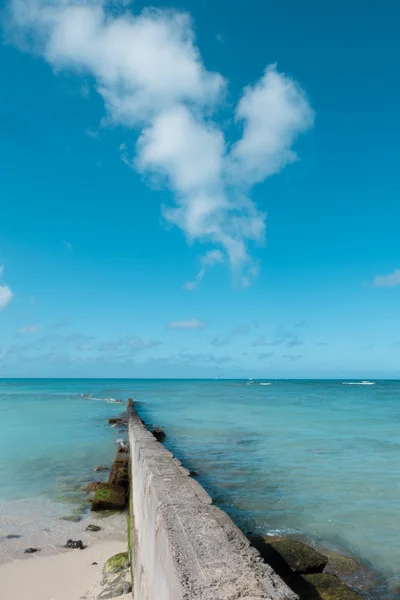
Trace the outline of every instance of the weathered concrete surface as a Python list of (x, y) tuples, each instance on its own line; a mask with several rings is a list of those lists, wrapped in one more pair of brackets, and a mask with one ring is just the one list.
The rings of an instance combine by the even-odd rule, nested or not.
[(131, 406), (129, 412), (129, 438), (131, 451), (133, 524), (134, 533), (134, 600), (256, 600), (260, 599), (281, 600), (297, 600), (298, 598), (269, 566), (263, 563), (258, 553), (226, 514), (212, 504), (212, 500), (201, 486), (189, 476), (189, 472), (148, 432)]

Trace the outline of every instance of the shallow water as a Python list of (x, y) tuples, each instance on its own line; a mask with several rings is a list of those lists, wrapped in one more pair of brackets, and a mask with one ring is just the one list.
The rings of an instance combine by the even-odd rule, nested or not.
[(0, 435), (0, 501), (44, 496), (57, 501), (62, 481), (70, 490), (71, 480), (87, 477), (93, 465), (111, 460), (118, 434), (107, 426), (107, 417), (120, 413), (120, 406), (105, 399), (135, 397), (139, 413), (147, 422), (163, 426), (167, 434), (167, 446), (190, 468), (198, 471), (200, 481), (243, 530), (265, 532), (294, 532), (351, 552), (371, 563), (386, 580), (373, 597), (391, 599), (400, 597), (392, 591), (400, 582), (400, 522), (398, 517), (400, 502), (399, 460), (400, 452), (400, 382), (377, 382), (373, 385), (335, 381), (261, 381), (60, 380), (56, 381), (0, 381), (0, 404), (3, 416)]

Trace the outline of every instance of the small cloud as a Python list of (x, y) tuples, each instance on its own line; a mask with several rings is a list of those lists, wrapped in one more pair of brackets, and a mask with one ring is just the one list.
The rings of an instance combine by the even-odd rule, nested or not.
[(92, 347), (92, 345), (90, 344), (78, 344), (77, 346), (77, 350), (83, 351), (87, 351), (91, 349)]
[(223, 43), (224, 39), (223, 41), (223, 37), (222, 34), (218, 33), (220, 34), (216, 34), (216, 37), (215, 35), (217, 42), (222, 43)]
[(1, 277), (4, 270), (4, 266), (2, 265), (0, 265), (0, 277)]
[(14, 296), (11, 290), (8, 286), (4, 285), (5, 286), (0, 286), (0, 311), (4, 309), (9, 305), (12, 300)]
[(274, 337), (268, 341), (263, 335), (253, 341), (250, 345), (254, 347), (263, 346), (274, 346), (283, 345), (289, 348), (302, 345), (305, 343), (298, 336), (294, 331), (286, 330), (280, 327), (277, 330)]
[(63, 240), (63, 244), (67, 250), (72, 250), (72, 244), (70, 242), (64, 241)]
[(293, 338), (293, 339), (288, 340), (286, 344), (287, 347), (293, 347), (303, 345), (304, 343), (301, 339), (297, 338)]
[(86, 134), (87, 136), (97, 140), (99, 139), (99, 134), (96, 132), (89, 129), (88, 128), (85, 132), (85, 136)]
[(220, 264), (224, 263), (224, 257), (223, 253), (219, 250), (209, 250), (201, 259), (201, 261), (204, 266), (211, 266), (215, 264)]
[(300, 359), (304, 356), (302, 355), (295, 355), (283, 354), (282, 357), (283, 358), (288, 360), (295, 361)]
[(190, 291), (194, 291), (197, 287), (200, 282), (203, 278), (205, 272), (206, 271), (202, 268), (198, 273), (195, 280), (193, 281), (186, 282), (183, 287), (185, 290)]
[(375, 277), (372, 282), (372, 286), (377, 287), (394, 287), (400, 285), (400, 269), (399, 269), (389, 274)]
[(37, 333), (41, 331), (43, 327), (39, 324), (30, 324), (32, 325), (27, 325), (20, 328), (17, 332), (19, 334), (24, 335), (28, 335)]
[(270, 358), (275, 354), (271, 353), (261, 353), (258, 355), (258, 359), (260, 360), (264, 360)]
[(188, 330), (199, 329), (204, 328), (205, 324), (201, 321), (195, 318), (192, 319), (184, 321), (173, 321), (169, 323), (168, 328), (174, 330)]
[(214, 346), (219, 347), (227, 345), (231, 342), (234, 337), (241, 335), (246, 335), (250, 330), (249, 326), (243, 325), (239, 325), (229, 330), (227, 333), (215, 337), (210, 343)]

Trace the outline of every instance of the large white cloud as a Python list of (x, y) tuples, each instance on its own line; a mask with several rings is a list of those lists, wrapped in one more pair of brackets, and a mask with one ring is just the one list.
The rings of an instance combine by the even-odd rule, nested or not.
[(248, 247), (253, 243), (262, 243), (265, 236), (265, 215), (249, 197), (250, 186), (279, 171), (297, 157), (292, 147), (297, 135), (313, 125), (313, 112), (302, 89), (291, 79), (270, 65), (258, 82), (246, 88), (232, 117), (243, 130), (241, 138), (229, 148), (223, 129), (211, 116), (222, 101), (228, 84), (222, 75), (206, 70), (196, 44), (189, 14), (168, 10), (146, 10), (137, 15), (124, 8), (108, 10), (101, 0), (74, 1), (68, 0), (10, 0), (8, 12), (8, 32), (11, 39), (25, 49), (29, 48), (45, 57), (55, 70), (70, 69), (92, 76), (97, 90), (103, 97), (107, 112), (106, 121), (138, 130), (138, 145), (130, 158), (124, 149), (124, 160), (143, 173), (160, 178), (173, 193), (176, 205), (163, 207), (164, 218), (182, 229), (189, 241), (201, 241), (216, 247), (227, 257), (233, 268), (243, 274), (242, 281), (247, 285), (257, 272)]

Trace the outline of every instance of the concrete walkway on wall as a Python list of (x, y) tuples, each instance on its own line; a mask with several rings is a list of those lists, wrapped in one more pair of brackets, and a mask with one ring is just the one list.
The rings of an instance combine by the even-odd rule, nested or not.
[(212, 500), (199, 483), (190, 477), (189, 473), (173, 455), (144, 427), (133, 406), (128, 406), (131, 459), (134, 555), (134, 600), (249, 600), (267, 599), (274, 600), (297, 600), (298, 598), (272, 569), (262, 561), (257, 551), (249, 545), (248, 540), (223, 511), (212, 505)]

